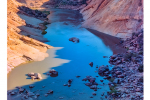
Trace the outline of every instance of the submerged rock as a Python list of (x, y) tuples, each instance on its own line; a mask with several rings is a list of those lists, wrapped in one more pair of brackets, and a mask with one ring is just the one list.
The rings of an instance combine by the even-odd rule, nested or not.
[(93, 66), (93, 62), (90, 62), (89, 64), (92, 68)]
[(51, 77), (55, 77), (58, 76), (58, 72), (56, 70), (52, 69), (48, 72), (52, 74), (50, 74)]
[(73, 38), (69, 38), (69, 41), (71, 41), (75, 43), (79, 43), (79, 39), (75, 37), (71, 37)]

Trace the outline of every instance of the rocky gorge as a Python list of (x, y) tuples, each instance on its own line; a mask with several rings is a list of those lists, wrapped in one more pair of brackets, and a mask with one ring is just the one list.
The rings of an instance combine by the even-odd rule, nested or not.
[[(102, 84), (104, 80), (109, 80), (109, 83), (108, 83), (110, 90), (107, 95), (101, 94), (107, 100), (117, 99), (118, 100), (143, 100), (143, 0), (131, 0), (133, 1), (128, 0), (124, 1), (125, 0), (78, 0), (77, 2), (72, 0), (40, 0), (30, 1), (32, 0), (17, 0), (19, 1), (12, 0), (8, 0), (8, 7), (7, 14), (8, 18), (7, 31), (7, 50), (8, 54), (7, 61), (8, 61), (7, 66), (7, 73), (9, 73), (14, 67), (26, 62), (33, 61), (40, 61), (49, 55), (46, 53), (47, 49), (54, 48), (41, 42), (49, 42), (41, 33), (46, 29), (44, 25), (39, 23), (46, 23), (46, 24), (50, 23), (46, 18), (48, 14), (37, 10), (32, 10), (31, 8), (45, 7), (46, 9), (51, 8), (71, 9), (75, 10), (79, 10), (82, 15), (84, 20), (81, 27), (83, 27), (96, 30), (122, 39), (116, 46), (121, 46), (126, 49), (126, 53), (120, 53), (110, 56), (109, 61), (110, 65), (103, 65), (99, 67), (97, 65), (99, 75), (105, 78), (101, 80)], [(84, 85), (88, 86), (95, 91), (100, 88), (97, 88), (98, 83), (94, 81), (97, 79), (91, 76), (88, 76), (82, 80), (85, 81), (90, 81)], [(53, 90), (51, 90), (44, 96), (48, 96), (49, 94), (53, 94)], [(30, 97), (30, 93), (31, 92), (27, 91), (28, 97)], [(91, 62), (90, 65), (92, 68), (94, 62)], [(34, 19), (37, 23), (30, 22)], [(16, 94), (9, 91), (8, 94)], [(101, 95), (99, 94), (93, 93), (93, 95)], [(71, 84), (72, 80), (67, 83)], [(80, 41), (74, 37), (77, 41)], [(110, 66), (113, 69), (109, 69)], [(89, 97), (93, 99), (93, 96)], [(62, 97), (58, 99), (64, 99)], [(33, 18), (28, 21), (31, 17)], [(22, 92), (20, 87), (20, 92)], [(36, 95), (37, 98), (39, 95)]]

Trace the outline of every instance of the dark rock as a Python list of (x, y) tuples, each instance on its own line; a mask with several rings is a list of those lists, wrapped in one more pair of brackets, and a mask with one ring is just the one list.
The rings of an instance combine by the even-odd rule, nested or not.
[(78, 78), (82, 76), (76, 76)]
[(68, 82), (69, 83), (71, 84), (73, 80), (71, 79), (69, 79)]
[(53, 90), (50, 90), (46, 93), (48, 94), (52, 94), (53, 92)]
[(138, 70), (139, 72), (143, 72), (143, 65), (139, 65)]
[(87, 81), (87, 78), (83, 78), (85, 79), (82, 79), (82, 81)]
[(14, 92), (9, 93), (12, 95), (13, 95), (17, 94)]
[(34, 76), (34, 73), (32, 72), (30, 73), (28, 73), (28, 75), (29, 77)]
[(92, 98), (93, 98), (93, 96), (89, 97)]
[(103, 58), (108, 58), (108, 56), (103, 56)]
[(92, 85), (91, 87), (90, 85), (90, 89), (97, 89), (97, 85)]
[(34, 88), (36, 86), (30, 85), (29, 84), (29, 88)]
[(94, 93), (91, 94), (96, 95), (95, 91)]
[(87, 83), (84, 85), (88, 86), (92, 86), (92, 83)]
[(90, 62), (89, 64), (92, 68), (93, 66), (93, 62)]
[(64, 86), (67, 86), (69, 84), (64, 84)]
[(53, 69), (52, 69), (48, 72), (52, 74), (49, 76), (54, 77), (58, 76), (58, 72)]
[(32, 92), (28, 92), (27, 95), (30, 97), (36, 95)]
[(25, 89), (21, 88), (20, 87), (19, 92), (24, 92)]
[(94, 82), (93, 81), (92, 85), (98, 85), (98, 83)]
[(103, 80), (99, 80), (102, 82), (103, 82)]
[(75, 43), (79, 43), (79, 39), (75, 37), (73, 37), (68, 40), (71, 41)]
[(27, 99), (30, 97), (28, 95), (24, 95), (24, 98)]
[(36, 96), (40, 96), (39, 92), (38, 94), (37, 92)]
[(72, 85), (68, 83), (68, 87), (70, 87)]

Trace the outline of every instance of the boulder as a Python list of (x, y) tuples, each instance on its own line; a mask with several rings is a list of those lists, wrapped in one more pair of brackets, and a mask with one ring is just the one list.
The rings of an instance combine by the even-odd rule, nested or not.
[(53, 90), (50, 90), (46, 93), (48, 94), (52, 94), (53, 92)]
[(42, 79), (41, 74), (37, 73), (34, 73), (34, 75), (36, 78), (37, 79)]
[(90, 62), (89, 64), (92, 68), (93, 66), (93, 62)]
[(69, 38), (69, 41), (71, 41), (75, 43), (79, 43), (79, 39), (75, 37), (71, 37), (73, 38)]
[(97, 85), (92, 85), (91, 87), (90, 85), (90, 89), (97, 89)]
[(28, 75), (29, 77), (34, 76), (34, 73), (32, 72), (30, 73), (28, 73)]
[(30, 97), (36, 95), (32, 92), (28, 92), (27, 95)]
[(52, 74), (49, 76), (54, 77), (58, 76), (58, 72), (56, 70), (52, 69), (48, 72)]

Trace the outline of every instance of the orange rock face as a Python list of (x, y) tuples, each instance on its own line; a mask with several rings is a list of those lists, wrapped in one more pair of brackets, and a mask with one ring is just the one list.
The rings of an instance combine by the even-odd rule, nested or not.
[(87, 1), (88, 5), (80, 11), (83, 15), (85, 21), (84, 21), (83, 25), (84, 27), (94, 29), (107, 34), (118, 37), (122, 38), (126, 38), (131, 36), (131, 33), (136, 32), (142, 29), (143, 27), (143, 0), (89, 0)]
[[(33, 39), (26, 36), (23, 36), (19, 34), (21, 30), (19, 27), (22, 26), (26, 25), (26, 24), (25, 20), (21, 19), (18, 15), (17, 12), (20, 10), (16, 7), (23, 5), (13, 0), (8, 0), (7, 3), (7, 73), (9, 73), (14, 67), (19, 65), (23, 63), (25, 63), (29, 61), (40, 61), (44, 59), (44, 58), (49, 56), (48, 55), (47, 53), (44, 53), (48, 50), (46, 49), (52, 48), (52, 47), (43, 43)], [(40, 34), (42, 33), (37, 33)]]

